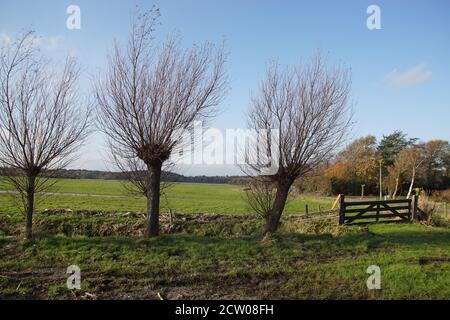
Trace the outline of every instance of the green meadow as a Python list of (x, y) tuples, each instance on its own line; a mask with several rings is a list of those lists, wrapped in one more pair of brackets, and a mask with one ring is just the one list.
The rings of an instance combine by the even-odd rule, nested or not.
[[(143, 216), (126, 214), (145, 212), (145, 199), (126, 193), (120, 181), (84, 180), (60, 180), (50, 194), (39, 195), (37, 210), (64, 209), (64, 213), (36, 213), (34, 219), (34, 240), (23, 240), (24, 218), (11, 196), (3, 190), (0, 194), (0, 298), (24, 299), (160, 299), (295, 299), (450, 299), (450, 228), (408, 223), (388, 224), (384, 223), (355, 226), (339, 226), (334, 218), (326, 220), (285, 220), (275, 236), (262, 239), (259, 235), (262, 219), (245, 217), (251, 212), (245, 203), (244, 192), (240, 186), (205, 184), (174, 184), (165, 189), (162, 210), (186, 214), (173, 221), (162, 221), (163, 235), (157, 238), (146, 239), (138, 232), (146, 225)], [(310, 212), (331, 207), (334, 199), (309, 196), (291, 196), (286, 213), (302, 215), (307, 204)], [(68, 290), (66, 268), (71, 265), (80, 266), (82, 281), (80, 290)], [(369, 290), (365, 284), (370, 275), (366, 272), (370, 265), (379, 265), (381, 272), (381, 290)], [(202, 220), (208, 214), (221, 213), (222, 219)], [(225, 220), (227, 214), (233, 217)]]
[[(61, 179), (51, 188), (46, 191), (52, 195), (38, 195), (37, 210), (54, 209), (91, 210), (113, 212), (145, 212), (146, 202), (144, 197), (129, 192), (123, 182), (111, 180), (67, 179)], [(172, 183), (165, 186), (161, 200), (161, 211), (166, 212), (170, 211), (182, 213), (206, 213), (239, 214), (252, 213), (245, 200), (245, 193), (242, 186), (223, 184)], [(290, 198), (286, 208), (286, 213), (304, 213), (306, 204), (310, 212), (330, 209), (334, 199), (308, 196), (300, 196)], [(11, 206), (11, 196), (0, 192), (0, 208), (8, 208), (8, 212), (13, 213), (18, 211)], [(7, 186), (3, 184), (3, 191), (9, 190)]]

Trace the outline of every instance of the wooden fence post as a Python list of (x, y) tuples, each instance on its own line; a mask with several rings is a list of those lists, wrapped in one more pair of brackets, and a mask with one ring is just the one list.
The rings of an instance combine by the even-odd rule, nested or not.
[(407, 199), (408, 203), (408, 217), (410, 221), (412, 220), (412, 216), (413, 206), (412, 199)]
[(412, 204), (412, 212), (411, 221), (414, 221), (416, 218), (417, 217), (418, 199), (419, 196), (417, 195), (413, 195)]
[(344, 224), (345, 218), (345, 196), (342, 194), (339, 195), (340, 199), (339, 216), (339, 224), (342, 225)]
[(377, 204), (376, 207), (376, 211), (377, 209), (376, 214), (376, 220), (377, 224), (379, 222), (380, 210), (380, 204)]

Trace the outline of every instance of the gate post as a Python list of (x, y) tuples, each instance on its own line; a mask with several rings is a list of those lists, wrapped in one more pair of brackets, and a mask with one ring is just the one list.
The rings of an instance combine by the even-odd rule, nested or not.
[(345, 198), (344, 194), (341, 194), (339, 195), (340, 199), (339, 216), (339, 224), (342, 225), (344, 224), (345, 218)]
[(412, 202), (412, 206), (411, 221), (414, 221), (416, 218), (417, 217), (418, 199), (419, 196), (417, 195), (413, 195)]

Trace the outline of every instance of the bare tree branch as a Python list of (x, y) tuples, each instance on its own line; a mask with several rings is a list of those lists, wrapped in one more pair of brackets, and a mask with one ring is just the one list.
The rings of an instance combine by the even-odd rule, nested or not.
[[(278, 164), (276, 173), (265, 177), (268, 182), (276, 184), (276, 193), (272, 206), (266, 216), (266, 226), (264, 232), (272, 232), (276, 230), (287, 199), (290, 188), (296, 179), (303, 176), (331, 157), (336, 149), (343, 141), (348, 128), (351, 123), (351, 113), (349, 107), (349, 96), (351, 83), (349, 71), (341, 67), (327, 68), (321, 56), (317, 54), (310, 63), (301, 66), (289, 67), (281, 67), (274, 61), (268, 66), (266, 77), (261, 83), (258, 95), (253, 97), (249, 115), (249, 126), (256, 131), (263, 130), (268, 133), (278, 130), (280, 140), (275, 145), (271, 143), (269, 133), (262, 141), (258, 141), (257, 148), (267, 148), (267, 153), (277, 155)], [(249, 163), (246, 170), (253, 176), (260, 174), (266, 165), (259, 162)], [(263, 193), (268, 197), (273, 198), (271, 193)], [(250, 152), (254, 154), (260, 150), (255, 150)]]
[(130, 173), (129, 178), (148, 198), (148, 223), (146, 235), (153, 236), (159, 234), (159, 208), (161, 169), (181, 142), (183, 132), (191, 130), (195, 120), (201, 120), (214, 115), (216, 106), (222, 101), (227, 88), (224, 69), (225, 57), (223, 47), (217, 50), (209, 43), (183, 50), (175, 39), (170, 39), (160, 45), (155, 44), (152, 35), (160, 13), (154, 10), (139, 17), (132, 25), (131, 32), (127, 46), (124, 50), (116, 44), (112, 54), (109, 58), (109, 66), (105, 77), (96, 82), (96, 92), (99, 128), (108, 136), (111, 153), (120, 170), (142, 174), (145, 170), (144, 176), (137, 177)]
[(62, 72), (58, 74), (49, 68), (50, 62), (39, 56), (35, 46), (35, 37), (33, 32), (28, 32), (15, 42), (2, 48), (0, 55), (0, 165), (2, 172), (11, 184), (21, 195), (27, 212), (27, 236), (31, 238), (32, 216), (34, 208), (34, 194), (49, 186), (50, 173), (67, 166), (74, 158), (74, 154), (85, 140), (88, 134), (89, 120), (89, 112), (81, 109), (81, 100), (78, 95), (76, 84), (79, 74), (76, 61), (71, 58), (67, 58)]

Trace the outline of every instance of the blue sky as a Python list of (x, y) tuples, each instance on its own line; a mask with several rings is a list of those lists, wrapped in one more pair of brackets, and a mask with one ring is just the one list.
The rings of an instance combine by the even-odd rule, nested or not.
[[(128, 36), (130, 17), (136, 5), (143, 9), (150, 8), (153, 3), (161, 9), (161, 24), (157, 30), (158, 37), (163, 38), (172, 33), (179, 33), (185, 46), (206, 41), (218, 43), (225, 39), (229, 57), (227, 66), (231, 90), (221, 106), (222, 113), (210, 124), (218, 128), (245, 127), (245, 116), (251, 92), (256, 91), (258, 83), (264, 74), (265, 64), (270, 58), (277, 58), (282, 64), (293, 64), (309, 58), (318, 49), (327, 54), (329, 63), (340, 62), (352, 68), (352, 98), (354, 102), (355, 124), (351, 134), (354, 138), (369, 134), (379, 137), (398, 129), (405, 131), (411, 136), (426, 140), (437, 138), (450, 140), (450, 1), (416, 1), (412, 0), (380, 1), (275, 1), (209, 0), (123, 1), (116, 0), (26, 1), (20, 0), (10, 1), (0, 0), (0, 39), (17, 36), (21, 31), (32, 28), (43, 37), (42, 51), (59, 62), (69, 53), (77, 56), (83, 71), (81, 86), (88, 94), (92, 76), (98, 74), (105, 67), (106, 55), (114, 40), (123, 41)], [(102, 137), (98, 134), (93, 136), (76, 166), (91, 169), (103, 169), (105, 165), (101, 155)], [(381, 10), (382, 30), (368, 30), (366, 26), (367, 6), (377, 4)], [(66, 8), (73, 3), (81, 8), (81, 30), (66, 29)], [(237, 173), (228, 168), (196, 168), (187, 174), (212, 174)]]

